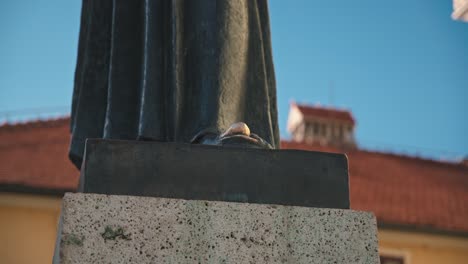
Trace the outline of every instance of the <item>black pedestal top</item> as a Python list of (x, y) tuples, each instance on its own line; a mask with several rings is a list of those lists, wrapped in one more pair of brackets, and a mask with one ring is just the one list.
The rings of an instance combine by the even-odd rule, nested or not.
[(174, 143), (88, 139), (86, 145), (86, 149), (81, 174), (79, 191), (90, 193), (160, 197), (187, 199), (229, 201), (272, 204), (349, 209), (349, 191), (347, 159), (345, 155), (295, 150), (271, 150), (236, 148)]

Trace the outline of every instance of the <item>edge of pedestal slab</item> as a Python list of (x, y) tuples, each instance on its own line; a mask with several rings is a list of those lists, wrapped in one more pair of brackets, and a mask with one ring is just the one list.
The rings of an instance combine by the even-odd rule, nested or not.
[[(257, 203), (237, 202), (225, 201), (203, 200), (192, 200), (177, 198), (155, 197), (142, 196), (122, 195), (115, 195), (92, 193), (78, 193), (66, 192), (63, 197), (62, 202), (61, 213), (66, 205), (73, 197), (83, 196), (106, 197), (128, 197), (137, 199), (142, 200), (152, 200), (157, 199), (161, 200), (174, 201), (178, 200), (183, 201), (190, 203), (196, 203), (201, 202), (211, 204), (228, 204), (247, 205), (255, 207), (259, 207), (263, 208), (270, 207), (282, 207), (301, 208), (319, 210), (323, 210), (344, 211), (348, 212), (364, 214), (369, 216), (374, 219), (375, 224), (376, 222), (376, 218), (373, 212), (366, 211), (362, 211), (350, 209), (330, 208), (312, 207), (289, 205), (273, 204)], [(62, 212), (60, 216), (62, 218), (63, 214)]]
[(65, 200), (67, 194), (73, 194), (71, 193), (65, 193), (65, 194), (62, 200), (62, 203), (60, 211), (59, 219), (57, 227), (56, 238), (56, 240), (54, 248), (54, 252), (52, 260), (52, 264), (60, 264), (60, 249), (62, 241), (61, 238), (62, 236), (63, 216)]

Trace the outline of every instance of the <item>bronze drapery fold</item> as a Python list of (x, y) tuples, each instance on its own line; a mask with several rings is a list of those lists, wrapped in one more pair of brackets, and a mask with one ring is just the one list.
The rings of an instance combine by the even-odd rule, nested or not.
[(201, 131), (220, 133), (236, 122), (242, 121), (247, 123), (251, 130), (274, 147), (279, 147), (279, 132), (277, 119), (276, 88), (272, 56), (267, 0), (199, 0), (195, 1), (169, 0), (99, 0), (83, 0), (77, 63), (72, 105), (70, 159), (80, 168), (86, 138), (99, 138), (188, 142)]

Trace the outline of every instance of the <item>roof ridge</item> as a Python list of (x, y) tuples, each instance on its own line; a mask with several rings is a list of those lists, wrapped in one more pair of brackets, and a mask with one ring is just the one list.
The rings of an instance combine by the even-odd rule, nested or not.
[[(466, 169), (468, 169), (468, 167), (461, 161), (438, 160), (438, 159), (407, 154), (402, 154), (398, 153), (375, 150), (362, 148), (350, 149), (341, 149), (336, 147), (330, 146), (325, 146), (333, 151), (344, 153), (348, 152), (351, 153), (359, 153), (359, 152), (363, 153), (380, 155), (385, 156), (391, 156), (391, 157), (417, 161), (434, 163), (439, 165), (443, 165), (459, 167)], [(300, 146), (308, 147), (311, 149), (318, 149), (315, 151), (320, 151), (320, 148), (325, 147), (320, 145), (312, 144), (308, 144), (304, 142), (296, 142), (289, 140), (281, 139), (281, 143), (291, 144), (296, 144)]]
[(56, 117), (57, 118), (41, 119), (36, 119), (11, 123), (7, 122), (0, 124), (0, 132), (9, 131), (7, 132), (22, 130), (27, 130), (35, 128), (45, 128), (61, 126), (69, 123), (70, 121), (70, 117), (71, 116), (67, 115), (66, 116)]
[(298, 104), (292, 101), (291, 105), (296, 108), (306, 117), (317, 117), (321, 118), (341, 120), (343, 121), (350, 122), (354, 125), (356, 124), (356, 120), (350, 110), (341, 109), (333, 107), (316, 106), (312, 105), (302, 104)]
[(468, 166), (466, 166), (459, 161), (440, 160), (435, 158), (425, 157), (415, 155), (407, 154), (403, 154), (391, 152), (380, 151), (376, 150), (364, 149), (361, 148), (354, 151), (365, 152), (371, 154), (376, 154), (380, 155), (391, 156), (397, 158), (402, 158), (410, 160), (416, 160), (418, 161), (436, 163), (442, 165), (459, 166), (468, 168)]
[(332, 111), (336, 111), (350, 113), (350, 114), (352, 113), (350, 109), (346, 108), (342, 108), (334, 106), (329, 106), (318, 104), (312, 104), (302, 103), (292, 102), (292, 104), (297, 106), (298, 107), (302, 107), (314, 109), (319, 109)]

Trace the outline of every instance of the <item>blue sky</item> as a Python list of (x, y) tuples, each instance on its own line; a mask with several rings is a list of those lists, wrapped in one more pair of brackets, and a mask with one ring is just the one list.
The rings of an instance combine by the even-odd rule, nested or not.
[[(288, 137), (285, 127), (290, 100), (307, 103), (318, 103), (351, 110), (358, 122), (357, 138), (361, 146), (373, 149), (441, 158), (454, 158), (468, 155), (468, 23), (451, 21), (452, 1), (402, 0), (383, 1), (369, 0), (346, 1), (308, 0), (270, 0), (270, 13), (274, 57), (277, 82), (281, 133), (284, 138)], [(0, 1), (0, 119), (37, 118), (54, 112), (67, 113), (70, 105), (78, 37), (81, 1), (45, 0)]]

